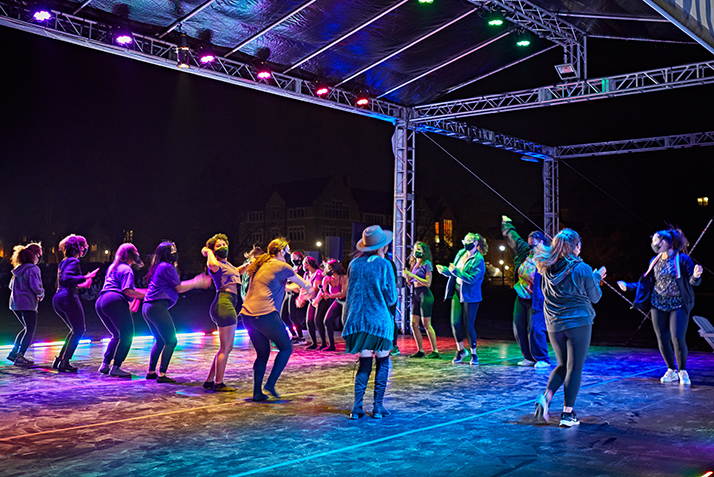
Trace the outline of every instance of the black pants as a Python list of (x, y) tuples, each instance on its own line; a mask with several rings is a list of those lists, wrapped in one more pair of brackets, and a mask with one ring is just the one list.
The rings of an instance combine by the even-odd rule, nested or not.
[(108, 291), (100, 295), (95, 304), (95, 309), (100, 319), (112, 336), (106, 348), (104, 355), (104, 363), (110, 364), (113, 362), (114, 366), (120, 367), (126, 358), (132, 345), (134, 333), (134, 321), (126, 298), (123, 293)]
[(653, 326), (657, 337), (659, 350), (669, 369), (677, 369), (677, 363), (679, 366), (679, 370), (686, 370), (688, 351), (686, 343), (686, 335), (689, 319), (684, 306), (668, 312), (662, 311), (654, 307), (651, 309)]
[(337, 323), (341, 320), (343, 305), (339, 300), (333, 299), (326, 313), (324, 320), (325, 327), (330, 346), (334, 346), (335, 343), (334, 338), (334, 333)]
[(296, 300), (298, 294), (290, 292), (286, 292), (281, 308), (281, 317), (284, 323), (295, 337), (299, 338), (303, 338), (302, 325), (305, 320), (306, 307), (301, 309), (297, 307)]
[(457, 343), (461, 343), (467, 337), (472, 349), (476, 349), (477, 339), (475, 328), (475, 322), (480, 302), (470, 303), (461, 303), (457, 294), (452, 298), (451, 311), (451, 323), (453, 335)]
[(276, 310), (270, 314), (254, 317), (241, 314), (241, 317), (257, 355), (253, 366), (254, 374), (254, 397), (262, 396), (262, 384), (270, 353), (270, 342), (275, 343), (279, 351), (275, 358), (271, 372), (264, 386), (269, 389), (274, 389), (276, 382), (286, 365), (292, 352), (292, 343), (279, 314)]
[(543, 312), (534, 312), (532, 308), (532, 300), (522, 298), (518, 295), (514, 304), (513, 319), (513, 328), (514, 336), (521, 349), (524, 358), (528, 360), (536, 362), (541, 361), (550, 362), (547, 345), (547, 331)]
[(159, 370), (162, 373), (166, 373), (177, 342), (176, 332), (173, 320), (168, 310), (169, 300), (158, 300), (150, 302), (144, 302), (142, 309), (143, 316), (151, 332), (155, 339), (150, 355), (149, 372), (155, 372), (160, 356), (161, 360)]
[(83, 335), (86, 330), (85, 317), (81, 303), (77, 294), (64, 288), (59, 288), (53, 298), (53, 307), (57, 315), (63, 320), (70, 330), (65, 340), (65, 342), (60, 352), (59, 358), (65, 360), (71, 359)]
[(589, 350), (592, 330), (592, 325), (587, 325), (556, 332), (549, 332), (550, 342), (559, 363), (551, 373), (547, 387), (554, 394), (564, 383), (564, 407), (573, 407), (579, 391), (583, 366)]
[(24, 328), (17, 335), (14, 343), (13, 352), (24, 355), (32, 342), (37, 328), (37, 311), (29, 310), (13, 310), (13, 312)]

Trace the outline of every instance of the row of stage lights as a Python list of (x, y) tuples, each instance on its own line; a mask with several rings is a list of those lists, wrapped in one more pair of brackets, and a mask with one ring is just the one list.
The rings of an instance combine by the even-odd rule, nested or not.
[[(186, 34), (180, 33), (179, 41), (176, 48), (177, 58), (177, 68), (186, 69), (190, 68), (191, 50), (189, 46), (189, 39)], [(123, 47), (128, 47), (135, 41), (131, 31), (125, 24), (117, 23), (111, 30), (113, 43)], [(204, 42), (199, 45), (196, 51), (199, 65), (207, 67), (213, 64), (218, 59), (210, 45)], [(39, 23), (44, 23), (52, 19), (52, 12), (43, 2), (35, 2), (30, 6), (32, 18)], [(496, 27), (504, 26), (505, 18), (499, 10), (495, 9), (487, 13), (487, 22), (489, 26)], [(256, 67), (256, 76), (258, 80), (267, 82), (272, 76), (271, 70), (265, 65), (265, 61), (261, 61)], [(521, 47), (526, 47), (530, 45), (531, 39), (529, 32), (520, 28), (516, 33), (516, 46)], [(363, 108), (369, 104), (369, 96), (364, 88), (356, 90), (354, 104)], [(314, 87), (314, 94), (318, 97), (326, 97), (330, 92), (330, 85), (317, 83)], [(435, 0), (417, 0), (421, 4), (432, 4)]]

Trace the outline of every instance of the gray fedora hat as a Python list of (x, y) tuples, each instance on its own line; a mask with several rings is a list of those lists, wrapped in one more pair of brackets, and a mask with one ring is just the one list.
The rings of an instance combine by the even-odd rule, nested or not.
[(384, 230), (378, 225), (373, 225), (368, 227), (363, 231), (362, 238), (356, 245), (357, 250), (362, 251), (370, 251), (377, 250), (391, 243), (393, 236), (393, 232)]

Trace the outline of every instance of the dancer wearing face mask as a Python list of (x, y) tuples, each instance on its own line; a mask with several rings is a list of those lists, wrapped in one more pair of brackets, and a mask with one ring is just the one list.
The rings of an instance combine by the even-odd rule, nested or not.
[(271, 372), (263, 388), (274, 397), (279, 397), (275, 388), (278, 379), (286, 365), (292, 352), (292, 343), (277, 308), (282, 304), (287, 283), (291, 281), (293, 291), (298, 287), (314, 292), (306, 282), (302, 280), (286, 262), (286, 257), (290, 254), (287, 239), (277, 238), (270, 242), (267, 253), (260, 256), (250, 263), (247, 272), (250, 276), (250, 286), (240, 314), (256, 353), (256, 359), (253, 366), (254, 376), (253, 401), (265, 401), (270, 397), (262, 392), (264, 376), (270, 354), (270, 341), (274, 343), (279, 351), (275, 358)]
[[(281, 317), (291, 333), (292, 337), (291, 343), (299, 345), (307, 343), (303, 336), (303, 325), (305, 324), (307, 309), (305, 306), (299, 307), (297, 301), (300, 292), (287, 290), (285, 296), (281, 309)], [(302, 278), (305, 273), (303, 266), (304, 254), (298, 251), (293, 251), (291, 255), (291, 260), (293, 269), (298, 276)]]
[(98, 268), (85, 275), (81, 274), (79, 257), (84, 257), (89, 249), (88, 245), (84, 237), (72, 234), (64, 238), (59, 244), (59, 248), (63, 253), (65, 258), (60, 262), (58, 269), (58, 289), (53, 298), (53, 307), (58, 316), (65, 322), (70, 330), (59, 355), (55, 359), (53, 367), (60, 372), (75, 373), (79, 370), (69, 363), (86, 328), (84, 312), (78, 294), (78, 289), (91, 287), (92, 281), (99, 269)]
[(326, 309), (323, 320), (325, 329), (325, 333), (329, 341), (329, 346), (322, 348), (325, 351), (336, 351), (334, 336), (335, 327), (341, 318), (347, 292), (348, 281), (346, 271), (340, 262), (331, 258), (325, 264), (325, 276), (323, 280), (321, 292), (322, 298), (326, 303), (325, 307)]
[(133, 265), (144, 266), (135, 245), (126, 242), (117, 249), (114, 261), (107, 270), (103, 288), (95, 304), (96, 311), (100, 319), (112, 336), (105, 350), (103, 362), (99, 369), (100, 373), (123, 378), (131, 378), (132, 374), (120, 368), (126, 358), (132, 345), (134, 333), (134, 323), (130, 308), (129, 300), (140, 300), (144, 298), (146, 289), (135, 289)]
[(210, 318), (217, 325), (219, 337), (219, 349), (215, 356), (203, 386), (204, 388), (219, 392), (231, 392), (237, 389), (233, 387), (227, 386), (223, 381), (228, 358), (233, 348), (235, 333), (237, 325), (238, 289), (241, 272), (228, 261), (229, 245), (227, 236), (223, 234), (216, 234), (208, 240), (201, 252), (207, 260), (206, 265), (216, 289), (216, 296), (210, 308)]
[(692, 384), (686, 368), (688, 352), (686, 336), (690, 313), (694, 305), (694, 294), (693, 287), (701, 284), (702, 266), (694, 264), (690, 257), (686, 254), (687, 240), (680, 229), (671, 228), (659, 231), (653, 235), (651, 246), (656, 256), (651, 259), (648, 269), (637, 283), (617, 282), (622, 291), (637, 290), (633, 307), (646, 312), (651, 310), (653, 327), (657, 337), (659, 350), (668, 368), (666, 372), (659, 380), (663, 383), (678, 382), (683, 385)]
[(581, 250), (581, 240), (577, 232), (570, 229), (564, 229), (553, 238), (552, 246), (539, 248), (534, 257), (537, 266), (543, 277), (542, 286), (544, 297), (544, 310), (550, 341), (559, 364), (552, 370), (545, 393), (537, 398), (536, 404), (535, 419), (547, 422), (549, 418), (548, 410), (554, 393), (564, 384), (564, 405), (560, 421), (561, 427), (571, 427), (580, 424), (573, 409), (580, 387), (583, 366), (588, 353), (595, 314), (593, 303), (597, 303), (602, 295), (600, 283), (606, 276), (605, 266), (595, 271), (579, 257)]
[(26, 367), (32, 367), (35, 363), (24, 355), (33, 340), (37, 325), (37, 313), (39, 301), (43, 299), (45, 294), (38, 265), (42, 258), (42, 249), (40, 244), (32, 243), (25, 246), (21, 245), (14, 247), (14, 252), (11, 258), (11, 262), (13, 266), (12, 276), (9, 286), (11, 291), (10, 298), (10, 308), (24, 327), (16, 337), (13, 347), (8, 356), (9, 360), (14, 362), (15, 366)]
[(468, 339), (471, 350), (471, 365), (479, 365), (476, 349), (477, 338), (475, 328), (475, 321), (479, 306), (482, 299), (481, 288), (485, 272), (485, 264), (483, 256), (488, 252), (488, 246), (485, 238), (476, 233), (468, 233), (462, 241), (464, 248), (458, 252), (453, 262), (449, 266), (437, 265), (437, 269), (440, 274), (448, 277), (445, 300), (451, 299), (451, 319), (452, 331), (456, 342), (457, 352), (452, 363), (463, 363), (469, 355), (463, 344), (464, 338)]
[(533, 256), (537, 246), (542, 245), (549, 245), (549, 241), (541, 231), (534, 231), (529, 234), (527, 241), (523, 240), (517, 232), (510, 218), (502, 215), (501, 231), (509, 246), (514, 252), (515, 283), (513, 288), (516, 292), (516, 299), (513, 312), (513, 330), (516, 341), (519, 345), (524, 359), (517, 364), (521, 366), (533, 366), (537, 368), (544, 368), (550, 366), (550, 359), (548, 355), (547, 332), (542, 307), (542, 292), (540, 288), (541, 277), (537, 270)]
[[(179, 294), (197, 288), (206, 289), (210, 284), (210, 278), (204, 274), (200, 274), (190, 280), (181, 281), (177, 269), (178, 252), (174, 243), (169, 241), (163, 241), (157, 248), (152, 258), (147, 277), (149, 284), (142, 308), (142, 314), (155, 340), (150, 355), (149, 368), (145, 379), (154, 380), (158, 383), (175, 383), (176, 381), (166, 375), (167, 370), (177, 342), (176, 331), (173, 319), (169, 311), (177, 302)], [(155, 369), (159, 365), (158, 375)]]
[[(418, 348), (417, 352), (409, 357), (413, 358), (421, 358), (434, 359), (441, 358), (438, 350), (435, 332), (431, 324), (432, 310), (434, 299), (430, 286), (432, 281), (433, 267), (431, 260), (431, 253), (427, 244), (423, 242), (417, 242), (414, 246), (413, 252), (408, 261), (411, 271), (403, 270), (403, 275), (412, 288), (411, 311), (412, 309), (411, 323), (412, 333)], [(422, 324), (427, 332), (432, 351), (429, 355), (425, 355), (423, 344), (423, 338), (419, 327), (420, 319)]]
[[(305, 349), (313, 350), (318, 348), (317, 339), (317, 335), (318, 329), (316, 321), (318, 309), (320, 299), (316, 295), (312, 296), (303, 292), (303, 297), (307, 302), (307, 315), (306, 317), (307, 327), (311, 340), (311, 344)], [(304, 278), (310, 285), (313, 289), (317, 291), (323, 280), (324, 274), (316, 259), (310, 256), (306, 256), (303, 261), (303, 265), (305, 272)], [(324, 333), (324, 328), (322, 325), (319, 331), (321, 336), (323, 348), (327, 347), (326, 340)]]

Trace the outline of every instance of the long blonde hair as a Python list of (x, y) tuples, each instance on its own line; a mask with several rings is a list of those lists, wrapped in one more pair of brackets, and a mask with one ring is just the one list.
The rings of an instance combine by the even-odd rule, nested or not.
[(282, 237), (278, 237), (270, 242), (267, 248), (267, 253), (262, 254), (252, 261), (248, 267), (247, 272), (251, 277), (255, 275), (259, 268), (269, 260), (273, 258), (283, 251), (289, 244), (286, 238)]
[(537, 248), (534, 257), (535, 262), (539, 272), (543, 273), (559, 260), (563, 258), (567, 258), (573, 255), (575, 250), (581, 243), (581, 239), (578, 233), (571, 229), (566, 228), (560, 231), (554, 238), (550, 246), (543, 245)]

